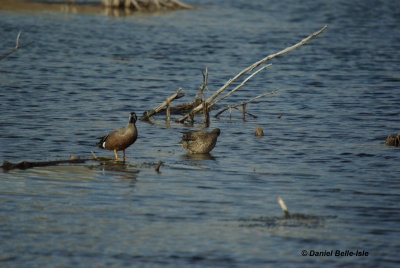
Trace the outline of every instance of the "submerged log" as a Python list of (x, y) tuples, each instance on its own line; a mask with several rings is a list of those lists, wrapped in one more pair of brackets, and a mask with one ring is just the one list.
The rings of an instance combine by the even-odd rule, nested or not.
[(68, 159), (66, 160), (60, 160), (46, 161), (32, 162), (28, 161), (24, 161), (17, 163), (13, 163), (6, 161), (4, 161), (2, 167), (4, 171), (6, 171), (14, 169), (27, 169), (36, 167), (51, 166), (67, 163), (83, 163), (87, 161), (93, 159)]
[(4, 161), (2, 166), (0, 167), (4, 170), (2, 171), (7, 171), (15, 169), (27, 169), (37, 167), (53, 166), (61, 164), (69, 164), (84, 163), (87, 161), (93, 161), (91, 160), (100, 161), (106, 161), (113, 160), (113, 159), (105, 157), (97, 157), (92, 151), (93, 157), (89, 158), (77, 158), (71, 155), (69, 159), (56, 160), (46, 161), (22, 161), (18, 163), (12, 163), (8, 161)]

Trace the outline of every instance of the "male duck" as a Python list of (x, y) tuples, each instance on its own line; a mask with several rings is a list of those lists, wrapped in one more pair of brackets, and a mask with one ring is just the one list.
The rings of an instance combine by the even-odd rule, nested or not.
[(115, 160), (119, 160), (117, 153), (117, 151), (123, 150), (123, 159), (125, 162), (125, 149), (127, 148), (136, 141), (138, 134), (135, 124), (137, 117), (135, 113), (131, 111), (128, 124), (125, 128), (119, 128), (112, 131), (104, 137), (99, 138), (100, 140), (96, 145), (104, 149), (109, 150), (113, 150), (115, 154)]
[(193, 130), (185, 132), (181, 132), (184, 134), (179, 144), (181, 144), (183, 148), (193, 154), (205, 154), (210, 152), (216, 145), (217, 139), (220, 134), (220, 129), (216, 128), (209, 133), (199, 130)]

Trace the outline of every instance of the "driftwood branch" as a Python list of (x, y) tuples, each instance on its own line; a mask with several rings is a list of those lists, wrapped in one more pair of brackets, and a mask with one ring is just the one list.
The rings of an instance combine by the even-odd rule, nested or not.
[[(235, 108), (235, 109), (239, 106), (243, 106), (242, 113), (243, 111), (243, 118), (244, 120), (244, 115), (246, 112), (246, 105), (251, 102), (255, 100), (264, 96), (275, 94), (278, 90), (277, 89), (270, 92), (264, 93), (259, 95), (255, 97), (242, 102), (238, 104), (233, 105), (229, 105), (219, 111), (215, 116), (217, 118), (224, 112), (233, 108)], [(254, 117), (254, 115), (250, 114), (250, 115)]]
[(199, 98), (203, 101), (204, 101), (204, 90), (207, 84), (208, 76), (208, 69), (206, 66), (205, 73), (203, 73), (203, 82), (200, 86), (195, 96), (195, 103), (197, 103)]
[(4, 59), (5, 58), (14, 52), (19, 49), (27, 46), (33, 43), (33, 41), (26, 44), (22, 46), (19, 45), (19, 41), (22, 31), (20, 31), (17, 36), (16, 41), (16, 46), (5, 53), (1, 56), (0, 55), (0, 60)]
[(27, 161), (23, 161), (16, 163), (12, 163), (8, 161), (4, 161), (2, 166), (0, 166), (3, 170), (4, 171), (8, 171), (14, 169), (27, 169), (37, 167), (53, 166), (61, 164), (65, 164), (70, 163), (70, 164), (79, 163), (83, 163), (87, 161), (108, 161), (113, 160), (114, 162), (114, 159), (106, 157), (97, 157), (95, 153), (92, 150), (91, 155), (92, 153), (93, 157), (87, 158), (76, 158), (75, 156), (71, 155), (70, 154), (70, 159), (55, 160), (47, 161), (33, 161), (35, 162)]
[(75, 159), (58, 160), (48, 161), (32, 162), (28, 161), (24, 161), (17, 163), (13, 163), (6, 161), (4, 161), (2, 167), (4, 171), (6, 171), (14, 169), (26, 169), (35, 167), (52, 166), (60, 164), (71, 163), (83, 163), (90, 160), (98, 160), (98, 158), (94, 159), (96, 158), (79, 159), (73, 158)]
[(167, 98), (166, 99), (165, 101), (160, 104), (155, 108), (144, 112), (141, 118), (142, 121), (147, 121), (151, 118), (150, 117), (164, 109), (164, 107), (169, 105), (171, 101), (175, 100), (174, 99), (182, 97), (183, 96), (178, 94), (182, 91), (182, 88), (179, 88), (176, 92)]
[(223, 96), (216, 100), (212, 103), (209, 105), (209, 109), (210, 108), (216, 104), (218, 102), (224, 99), (246, 84), (246, 82), (258, 73), (266, 68), (270, 67), (273, 64), (269, 64), (260, 68), (249, 76), (239, 85)]
[(284, 213), (286, 218), (289, 218), (290, 216), (290, 214), (284, 201), (279, 197), (278, 196), (277, 200), (280, 206)]
[[(284, 54), (304, 44), (314, 37), (318, 35), (327, 28), (327, 24), (324, 27), (305, 38), (296, 44), (292, 46), (286, 48), (276, 53), (270, 55), (256, 62), (244, 69), (240, 72), (234, 77), (229, 80), (209, 98), (205, 102), (209, 103), (212, 101), (222, 92), (230, 85), (239, 78), (250, 71), (251, 71), (262, 64), (274, 58)], [(178, 119), (177, 122), (183, 123), (186, 119), (190, 117), (191, 114), (198, 113), (203, 107), (203, 103), (201, 103), (190, 112)]]

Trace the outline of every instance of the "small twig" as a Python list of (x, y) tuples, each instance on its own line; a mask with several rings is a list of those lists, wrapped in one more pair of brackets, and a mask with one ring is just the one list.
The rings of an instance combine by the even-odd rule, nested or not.
[(157, 165), (156, 165), (155, 170), (157, 173), (161, 173), (160, 172), (159, 170), (160, 168), (163, 163), (160, 159)]
[[(245, 114), (252, 116), (254, 118), (258, 118), (258, 116), (250, 113), (247, 111), (245, 111)], [(237, 107), (230, 107), (231, 109), (235, 109), (243, 113), (243, 109), (241, 110)]]
[(21, 33), (21, 32), (20, 30), (17, 36), (15, 49), (18, 49), (19, 47), (19, 41)]
[(204, 108), (203, 107), (204, 122), (206, 127), (209, 127), (210, 123), (209, 110), (208, 105), (209, 107), (208, 103), (205, 102), (203, 106)]
[(19, 31), (19, 32), (16, 39), (16, 46), (5, 53), (1, 56), (0, 55), (0, 60), (4, 59), (5, 58), (14, 52), (19, 49), (27, 46), (33, 43), (33, 41), (26, 44), (22, 46), (19, 45), (19, 41), (22, 31)]
[(91, 153), (93, 156), (96, 161), (98, 158), (94, 152), (92, 150)]
[(194, 100), (195, 105), (197, 105), (197, 101), (199, 98), (203, 100), (201, 101), (204, 101), (204, 90), (207, 84), (208, 76), (208, 67), (206, 67), (205, 72), (204, 74), (203, 72), (203, 82), (200, 86), (195, 96), (195, 102)]
[(166, 118), (167, 122), (171, 121), (170, 120), (170, 101), (167, 99), (166, 98), (167, 103)]
[(221, 114), (227, 110), (230, 109), (235, 108), (241, 105), (245, 107), (243, 108), (246, 108), (246, 105), (251, 102), (255, 100), (264, 96), (275, 94), (278, 90), (278, 89), (273, 90), (273, 91), (261, 94), (255, 97), (242, 102), (238, 104), (233, 105), (229, 105), (224, 108), (218, 112), (215, 116), (217, 118), (219, 118), (220, 114)]
[(278, 196), (277, 200), (281, 208), (285, 214), (285, 217), (288, 218), (290, 217), (290, 215), (286, 205), (283, 200), (279, 197)]

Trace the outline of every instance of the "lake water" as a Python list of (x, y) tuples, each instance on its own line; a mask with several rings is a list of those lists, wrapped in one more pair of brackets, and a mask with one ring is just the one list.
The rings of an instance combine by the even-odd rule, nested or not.
[[(0, 172), (0, 267), (275, 267), (346, 266), (395, 267), (400, 261), (400, 149), (386, 146), (384, 142), (388, 134), (400, 133), (400, 5), (395, 1), (210, 1), (188, 0), (184, 3), (198, 5), (198, 9), (150, 14), (110, 14), (101, 9), (82, 12), (63, 7), (15, 8), (0, 7), (0, 55), (14, 47), (17, 34), (21, 30), (20, 45), (35, 41), (0, 61), (0, 162), (38, 161), (70, 158), (70, 154), (84, 158), (91, 157), (91, 150), (99, 156), (113, 157), (112, 151), (104, 151), (94, 146), (96, 139), (114, 128), (125, 126), (132, 110), (139, 115), (155, 106), (182, 86), (187, 95), (175, 103), (191, 101), (202, 81), (202, 72), (207, 66), (209, 71), (207, 97), (244, 68), (268, 55), (292, 45), (328, 24), (323, 33), (297, 49), (270, 61), (272, 66), (253, 77), (244, 87), (220, 103), (221, 108), (278, 88), (277, 93), (248, 104), (247, 111), (259, 117), (242, 119), (241, 112), (234, 110), (216, 119), (212, 115), (210, 129), (218, 127), (222, 130), (217, 145), (209, 157), (189, 157), (178, 144), (183, 130), (202, 128), (200, 116), (193, 127), (173, 122), (168, 127), (162, 114), (153, 118), (151, 123), (137, 121), (139, 137), (136, 143), (127, 149), (127, 161), (123, 163), (89, 161), (85, 163)], [(277, 196), (285, 201), (291, 213), (302, 214), (286, 220), (277, 202)], [(254, 137), (254, 129), (258, 124), (264, 129), (264, 137)], [(164, 162), (159, 174), (153, 169), (159, 160)], [(342, 255), (360, 254), (365, 256), (335, 256), (338, 249)], [(331, 256), (313, 256), (315, 252)]]

